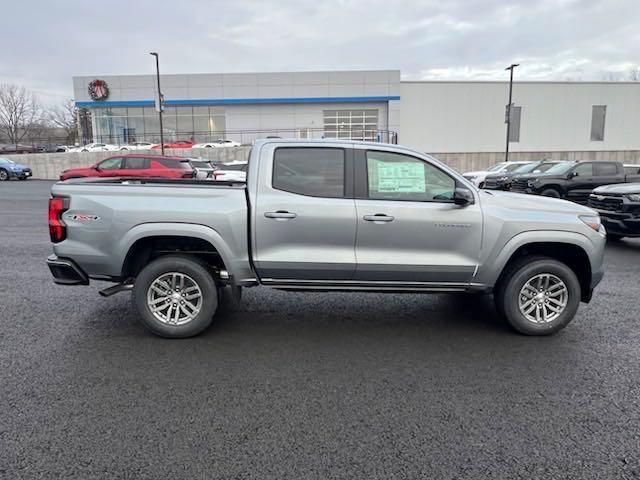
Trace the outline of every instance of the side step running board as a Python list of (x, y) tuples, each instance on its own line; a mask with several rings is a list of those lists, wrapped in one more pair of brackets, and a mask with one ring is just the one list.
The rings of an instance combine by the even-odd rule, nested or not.
[(99, 294), (104, 297), (109, 297), (118, 293), (125, 291), (131, 291), (135, 285), (132, 283), (120, 283), (107, 288), (103, 290), (99, 291)]

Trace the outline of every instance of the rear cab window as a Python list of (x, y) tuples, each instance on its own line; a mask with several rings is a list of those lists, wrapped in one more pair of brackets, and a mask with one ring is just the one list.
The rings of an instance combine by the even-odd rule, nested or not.
[(273, 165), (272, 185), (274, 189), (307, 196), (333, 198), (343, 198), (345, 194), (345, 150), (340, 148), (320, 147), (280, 147), (275, 150)]

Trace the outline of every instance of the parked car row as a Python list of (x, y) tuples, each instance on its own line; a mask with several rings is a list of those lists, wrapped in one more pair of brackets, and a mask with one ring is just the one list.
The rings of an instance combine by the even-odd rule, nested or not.
[(539, 161), (535, 162), (504, 162), (493, 166), (487, 170), (465, 173), (465, 177), (481, 188), (489, 190), (507, 190), (520, 193), (563, 199), (590, 206), (599, 213), (608, 232), (608, 237), (613, 240), (625, 237), (640, 237), (640, 165), (625, 165), (620, 162), (608, 161)]
[(155, 178), (174, 179), (187, 178), (203, 180), (246, 181), (246, 162), (236, 162), (220, 164), (214, 163), (202, 158), (189, 158), (177, 156), (169, 156), (134, 154), (126, 154), (107, 158), (89, 167), (75, 168), (64, 170), (60, 175), (60, 180), (67, 180), (77, 178), (102, 177), (133, 178)]

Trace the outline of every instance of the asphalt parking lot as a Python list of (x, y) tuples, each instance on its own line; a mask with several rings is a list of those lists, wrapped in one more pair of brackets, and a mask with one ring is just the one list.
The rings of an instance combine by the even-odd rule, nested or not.
[(169, 341), (150, 335), (139, 325), (126, 293), (103, 299), (96, 294), (103, 285), (67, 287), (53, 285), (44, 261), (50, 252), (46, 216), (49, 181), (0, 182), (0, 478), (156, 479), (443, 478), (640, 478), (640, 241), (627, 241), (607, 247), (606, 276), (590, 305), (582, 305), (574, 322), (554, 337), (530, 338), (516, 335), (498, 321), (489, 300), (449, 295), (335, 294), (297, 294), (258, 288), (245, 291), (243, 307), (219, 320), (205, 334), (193, 339)]

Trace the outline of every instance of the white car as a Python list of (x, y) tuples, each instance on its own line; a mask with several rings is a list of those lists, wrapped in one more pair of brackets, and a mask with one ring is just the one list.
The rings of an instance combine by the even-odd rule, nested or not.
[(523, 165), (531, 163), (531, 161), (511, 161), (507, 162), (502, 162), (494, 165), (483, 171), (477, 171), (467, 172), (463, 174), (464, 178), (472, 182), (477, 187), (482, 188), (484, 184), (487, 175), (494, 173), (503, 173), (510, 172), (522, 166)]
[(193, 145), (192, 148), (217, 148), (234, 147), (238, 147), (242, 145), (238, 142), (234, 141), (225, 139), (218, 139), (208, 142), (198, 143)]
[(121, 151), (138, 150), (149, 150), (158, 144), (156, 144), (148, 142), (132, 142), (132, 143), (125, 145), (121, 146), (120, 149)]
[(215, 170), (213, 174), (216, 181), (236, 181), (245, 182), (246, 178), (248, 162), (233, 162), (220, 165), (219, 169)]
[(107, 144), (101, 143), (91, 143), (86, 145), (77, 147), (68, 151), (81, 152), (90, 152), (111, 151), (118, 151), (120, 147), (116, 145)]

